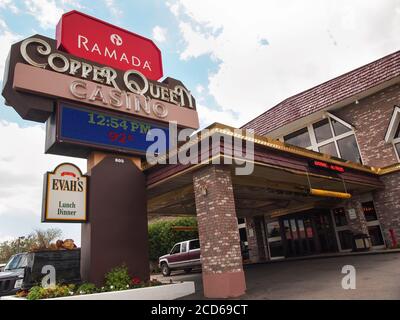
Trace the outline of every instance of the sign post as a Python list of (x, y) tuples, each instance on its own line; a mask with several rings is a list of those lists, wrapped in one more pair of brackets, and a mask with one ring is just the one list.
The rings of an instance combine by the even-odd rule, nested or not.
[(89, 204), (90, 218), (88, 222), (82, 225), (81, 232), (81, 276), (86, 281), (101, 286), (104, 280), (104, 275), (116, 266), (126, 264), (132, 276), (136, 276), (145, 281), (149, 279), (149, 256), (147, 226), (147, 209), (145, 176), (138, 166), (140, 162), (140, 158), (123, 156), (97, 152), (93, 152), (88, 158), (88, 172), (90, 177)]

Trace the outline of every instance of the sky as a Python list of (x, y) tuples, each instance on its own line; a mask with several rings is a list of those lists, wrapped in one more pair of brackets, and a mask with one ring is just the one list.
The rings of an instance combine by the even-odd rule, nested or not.
[[(152, 39), (162, 51), (164, 75), (181, 80), (191, 91), (197, 102), (201, 128), (216, 122), (233, 126), (240, 126), (286, 98), (400, 49), (400, 0), (249, 0), (245, 1), (219, 0), (118, 1), (114, 0), (0, 0), (0, 74), (4, 73), (4, 63), (12, 43), (36, 34), (40, 34), (54, 38), (56, 25), (62, 14), (74, 9), (78, 10)], [(25, 235), (38, 228), (57, 227), (62, 229), (64, 238), (72, 238), (80, 244), (80, 224), (40, 224), (43, 175), (65, 160), (74, 163), (86, 172), (86, 160), (44, 154), (44, 125), (22, 120), (12, 108), (5, 106), (2, 96), (0, 102), (0, 242)]]

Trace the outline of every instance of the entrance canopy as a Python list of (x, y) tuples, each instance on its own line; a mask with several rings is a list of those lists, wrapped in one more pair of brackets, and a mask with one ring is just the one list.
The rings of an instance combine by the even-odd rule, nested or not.
[[(193, 172), (207, 166), (217, 165), (230, 168), (237, 216), (242, 217), (264, 214), (269, 214), (274, 217), (318, 207), (329, 207), (343, 200), (336, 197), (329, 196), (324, 192), (317, 196), (310, 193), (310, 189), (317, 189), (336, 192), (343, 194), (357, 195), (372, 191), (383, 187), (377, 169), (336, 158), (323, 154), (288, 145), (278, 141), (259, 136), (249, 136), (244, 132), (221, 124), (215, 123), (197, 134), (193, 139), (178, 148), (178, 153), (190, 147), (199, 151), (191, 159), (193, 163), (185, 164), (158, 164), (151, 166), (146, 164), (144, 170), (147, 177), (148, 199), (148, 215), (196, 215), (195, 199), (193, 185)], [(244, 166), (237, 164), (239, 160), (245, 161), (247, 165), (255, 167), (249, 175), (239, 175), (235, 173), (236, 169)], [(311, 165), (315, 162), (336, 170), (329, 170)], [(174, 156), (174, 151), (164, 157), (167, 162)], [(239, 141), (234, 147), (231, 143), (232, 139)], [(209, 148), (201, 150), (201, 146), (208, 144)], [(250, 147), (253, 142), (254, 147), (246, 150), (245, 146)]]

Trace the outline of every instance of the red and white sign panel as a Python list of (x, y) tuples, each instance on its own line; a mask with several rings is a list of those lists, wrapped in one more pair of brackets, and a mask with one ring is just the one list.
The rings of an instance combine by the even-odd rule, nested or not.
[(118, 69), (125, 70), (133, 69), (139, 71), (151, 80), (158, 80), (163, 76), (161, 52), (152, 40), (141, 36), (108, 23), (74, 10), (64, 14), (57, 25), (56, 32), (57, 48), (73, 55)]

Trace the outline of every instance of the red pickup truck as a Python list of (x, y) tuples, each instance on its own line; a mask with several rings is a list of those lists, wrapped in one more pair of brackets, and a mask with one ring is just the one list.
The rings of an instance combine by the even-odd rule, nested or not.
[(169, 276), (172, 270), (183, 270), (188, 273), (195, 267), (201, 266), (200, 257), (200, 245), (198, 239), (191, 240), (180, 242), (174, 245), (169, 254), (164, 255), (159, 258), (159, 265), (161, 269), (163, 276)]

